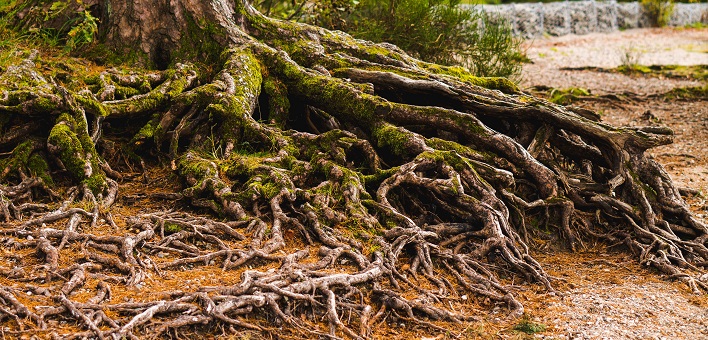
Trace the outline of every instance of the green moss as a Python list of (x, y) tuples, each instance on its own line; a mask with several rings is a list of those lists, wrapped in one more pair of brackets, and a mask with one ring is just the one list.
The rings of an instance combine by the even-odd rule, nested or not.
[(99, 64), (106, 65), (121, 65), (121, 67), (130, 67), (137, 65), (148, 66), (150, 62), (147, 62), (149, 59), (148, 55), (141, 50), (138, 45), (132, 48), (116, 49), (99, 43), (89, 46), (86, 50), (82, 51), (82, 56)]
[(75, 97), (78, 103), (82, 105), (87, 112), (100, 116), (105, 117), (109, 115), (109, 111), (104, 104), (98, 101), (93, 98), (87, 96), (77, 95), (73, 97)]
[[(57, 155), (73, 178), (86, 184), (92, 192), (99, 193), (105, 189), (107, 184), (99, 163), (99, 156), (95, 149), (93, 142), (87, 132), (87, 123), (81, 114), (76, 116), (81, 119), (76, 119), (68, 114), (64, 113), (57, 120), (57, 122), (50, 132), (47, 143), (55, 148)], [(91, 166), (91, 175), (87, 177), (86, 170), (87, 161)], [(90, 155), (90, 159), (85, 158)]]
[(476, 159), (483, 159), (488, 160), (493, 162), (495, 156), (486, 152), (481, 152), (455, 142), (438, 138), (430, 138), (425, 141), (428, 146), (437, 150), (448, 151), (454, 151), (466, 157)]
[(84, 171), (85, 160), (82, 155), (84, 151), (82, 147), (77, 135), (72, 130), (68, 124), (62, 121), (54, 126), (51, 131), (48, 140), (49, 144), (58, 147), (59, 151), (59, 157), (66, 168), (72, 176), (77, 179), (84, 179), (85, 176)]
[(546, 330), (546, 326), (542, 324), (531, 321), (526, 315), (525, 317), (520, 320), (518, 324), (515, 325), (513, 329), (517, 331), (523, 332), (530, 335), (543, 332)]
[(668, 99), (708, 99), (708, 84), (703, 86), (689, 87), (683, 87), (675, 88), (664, 94), (663, 96)]
[(266, 77), (263, 81), (263, 91), (267, 96), (269, 120), (274, 123), (279, 127), (283, 128), (287, 122), (289, 111), (290, 113), (290, 102), (288, 98), (287, 87), (280, 81), (273, 77)]
[(616, 70), (621, 73), (630, 74), (638, 73), (643, 74), (651, 73), (651, 69), (649, 67), (641, 65), (633, 64), (631, 65), (622, 65), (618, 66)]
[(341, 79), (307, 73), (297, 64), (289, 62), (277, 53), (266, 51), (262, 56), (271, 73), (279, 77), (288, 87), (290, 94), (296, 97), (304, 97), (315, 106), (343, 120), (355, 121), (359, 123), (375, 122), (377, 113), (386, 110), (386, 106), (390, 106), (390, 103), (378, 97), (362, 92), (354, 86)]
[(93, 174), (89, 178), (84, 179), (83, 183), (86, 184), (89, 189), (94, 193), (101, 193), (105, 189), (107, 185), (105, 177), (99, 170), (94, 170)]
[(464, 169), (468, 169), (474, 171), (473, 166), (469, 162), (469, 160), (463, 157), (455, 151), (443, 151), (437, 150), (435, 151), (430, 151), (424, 152), (418, 155), (416, 159), (426, 159), (433, 160), (437, 162), (442, 162), (451, 166), (457, 171), (461, 171)]
[(123, 86), (116, 84), (114, 84), (115, 87), (115, 91), (116, 99), (124, 99), (140, 94), (141, 92), (137, 89), (130, 87)]
[(45, 184), (49, 185), (53, 185), (54, 183), (50, 173), (50, 169), (49, 165), (43, 156), (39, 154), (35, 153), (28, 159), (26, 166), (31, 175), (41, 178)]
[(634, 64), (624, 64), (626, 65), (621, 65), (614, 69), (610, 69), (606, 71), (617, 72), (627, 74), (639, 74), (653, 77), (666, 78), (689, 79), (703, 81), (708, 80), (708, 65), (691, 65), (687, 66), (683, 65), (650, 65), (650, 66)]
[(351, 117), (350, 119), (362, 122), (371, 122), (375, 120), (377, 105), (380, 101), (378, 97), (361, 92), (352, 88), (352, 86), (342, 81), (322, 76), (316, 76), (309, 78), (302, 79), (302, 81), (296, 89), (305, 93), (308, 98), (317, 100), (320, 107), (324, 107), (328, 109), (327, 111), (333, 113), (341, 113), (340, 117)]
[(140, 97), (133, 97), (119, 104), (115, 104), (110, 107), (110, 115), (115, 116), (124, 116), (129, 113), (134, 112), (148, 112), (164, 106), (172, 99), (183, 93), (187, 85), (187, 78), (194, 68), (190, 66), (185, 66), (174, 70), (166, 71), (166, 78), (170, 79), (153, 90)]
[(94, 73), (96, 74), (91, 74), (86, 76), (83, 81), (87, 85), (98, 85), (102, 82), (101, 81), (100, 73)]
[(378, 170), (374, 173), (370, 175), (363, 175), (363, 183), (366, 183), (366, 185), (375, 185), (379, 184), (384, 180), (390, 177), (399, 171), (400, 167), (394, 167), (382, 170)]
[(181, 225), (168, 221), (167, 220), (164, 224), (164, 231), (167, 233), (175, 233), (181, 231), (182, 229)]
[(198, 157), (192, 153), (187, 153), (185, 156), (181, 157), (178, 163), (178, 169), (181, 175), (194, 177), (196, 179), (202, 179), (209, 173), (214, 170), (211, 162), (202, 158)]
[(223, 173), (232, 178), (245, 175), (250, 176), (259, 166), (263, 164), (263, 160), (266, 158), (272, 157), (272, 154), (260, 152), (256, 152), (248, 154), (243, 154), (235, 152), (228, 160), (220, 163), (220, 169)]
[(267, 200), (269, 200), (276, 196), (281, 190), (282, 186), (271, 182), (264, 182), (266, 183), (253, 184), (252, 187), (255, 190), (260, 193), (261, 197)]
[(137, 145), (141, 145), (146, 140), (153, 138), (155, 135), (162, 117), (162, 113), (155, 113), (147, 123), (136, 133), (131, 140), (130, 144)]
[(591, 92), (587, 89), (575, 87), (569, 87), (571, 88), (561, 89), (552, 88), (549, 92), (549, 100), (550, 102), (562, 105), (567, 105), (571, 103), (581, 97), (591, 96)]
[(243, 115), (251, 112), (251, 106), (252, 100), (260, 95), (263, 79), (261, 71), (262, 68), (260, 63), (251, 50), (247, 49), (233, 49), (226, 52), (230, 55), (224, 67), (233, 78), (236, 84), (234, 93), (226, 98), (222, 99), (221, 102), (209, 105), (209, 110), (219, 118), (223, 123), (221, 130), (221, 138), (225, 140), (238, 140), (237, 132), (244, 130), (245, 136), (242, 137), (246, 140), (257, 140), (261, 131), (250, 125), (252, 121), (245, 119)]
[(375, 65), (360, 65), (344, 64), (339, 66), (341, 67), (331, 69), (330, 73), (334, 76), (338, 78), (346, 78), (348, 74), (352, 67), (355, 67), (364, 70), (374, 72), (383, 72), (392, 73), (404, 77), (411, 79), (418, 80), (423, 80), (430, 79), (430, 77), (424, 73), (397, 67), (391, 66), (373, 64)]
[(111, 106), (109, 115), (115, 116), (119, 116), (123, 115), (127, 112), (145, 112), (159, 108), (167, 103), (168, 97), (158, 91), (152, 91), (147, 95), (138, 99), (132, 99), (120, 104), (114, 105)]
[(34, 150), (34, 141), (28, 140), (19, 144), (13, 149), (9, 158), (0, 161), (0, 180), (13, 173), (24, 168), (28, 161)]
[(476, 77), (463, 67), (455, 66), (444, 66), (426, 63), (422, 63), (422, 66), (429, 71), (435, 74), (451, 76), (460, 81), (492, 90), (498, 90), (505, 93), (514, 94), (518, 93), (521, 91), (516, 84), (507, 78), (497, 77)]
[(215, 65), (220, 65), (220, 56), (224, 49), (224, 45), (218, 41), (226, 41), (226, 33), (221, 30), (216, 24), (204, 20), (200, 21), (195, 20), (192, 16), (187, 15), (186, 18), (187, 29), (184, 34), (180, 43), (180, 49), (174, 52), (172, 56), (173, 63), (188, 60), (194, 61), (198, 64), (200, 69), (209, 70)]
[(372, 130), (372, 136), (378, 148), (386, 148), (396, 155), (400, 156), (404, 156), (408, 154), (409, 146), (411, 142), (409, 142), (415, 138), (414, 134), (404, 129), (387, 123), (377, 124)]
[(641, 187), (642, 187), (644, 191), (649, 197), (652, 201), (656, 201), (658, 199), (658, 195), (656, 191), (650, 186), (641, 180), (641, 178), (638, 173), (637, 173), (632, 169), (631, 165), (627, 164), (629, 171), (630, 175), (632, 178), (635, 184), (637, 184)]
[(59, 106), (57, 103), (45, 97), (40, 97), (36, 99), (35, 99), (33, 103), (33, 107), (36, 112), (34, 113), (50, 113), (57, 109)]

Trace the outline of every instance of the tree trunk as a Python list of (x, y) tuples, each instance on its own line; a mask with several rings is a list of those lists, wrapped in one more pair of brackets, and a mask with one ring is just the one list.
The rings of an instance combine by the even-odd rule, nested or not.
[[(17, 248), (35, 248), (45, 266), (15, 275), (13, 280), (37, 283), (44, 311), (17, 299), (18, 289), (0, 286), (3, 307), (20, 328), (42, 329), (48, 321), (75, 319), (90, 337), (159, 335), (174, 328), (209, 324), (271, 332), (273, 319), (298, 332), (367, 338), (377, 321), (403, 319), (430, 328), (475, 318), (457, 296), (472, 293), (508, 307), (511, 317), (524, 313), (506, 278), (511, 273), (553, 291), (552, 279), (530, 253), (534, 237), (550, 230), (573, 250), (596, 237), (624, 247), (645, 264), (686, 282), (697, 292), (706, 292), (707, 283), (698, 279), (708, 263), (708, 227), (691, 213), (663, 168), (645, 155), (645, 150), (672, 142), (671, 130), (659, 128), (620, 128), (603, 124), (594, 112), (556, 105), (522, 92), (507, 79), (475, 77), (462, 68), (440, 66), (413, 59), (394, 46), (357, 40), (343, 33), (262, 16), (245, 1), (108, 1), (75, 3), (68, 11), (89, 10), (101, 18), (99, 29), (102, 46), (157, 70), (124, 72), (113, 68), (79, 81), (48, 76), (43, 68), (57, 67), (32, 53), (0, 74), (0, 166), (0, 216), (9, 222), (32, 216), (2, 229)], [(152, 211), (136, 216), (111, 215), (123, 175), (133, 165), (156, 166), (141, 159), (159, 156), (182, 179), (183, 191), (157, 194), (155, 198), (190, 202), (189, 212)], [(182, 271), (217, 266), (225, 276), (242, 275), (237, 284), (154, 292), (140, 304), (109, 300), (111, 291)], [(21, 2), (13, 13), (20, 28), (37, 24), (42, 2)], [(101, 281), (89, 302), (77, 302), (75, 288), (92, 279)], [(81, 247), (83, 256), (69, 267), (62, 258), (75, 258), (65, 249)], [(95, 230), (128, 225), (110, 237)], [(64, 203), (57, 205), (42, 199), (47, 193)], [(59, 19), (42, 24), (58, 25)]]
[(213, 57), (206, 54), (220, 55), (220, 51), (214, 50), (208, 51), (200, 50), (204, 45), (225, 47), (235, 42), (233, 38), (241, 35), (237, 21), (241, 15), (235, 11), (233, 2), (229, 1), (208, 2), (195, 0), (181, 1), (134, 1), (113, 0), (103, 1), (99, 4), (104, 24), (101, 28), (101, 35), (104, 43), (119, 52), (141, 52), (155, 67), (163, 69), (173, 62), (172, 58), (180, 58), (184, 61), (197, 56), (193, 54), (196, 50), (205, 54), (199, 57)]

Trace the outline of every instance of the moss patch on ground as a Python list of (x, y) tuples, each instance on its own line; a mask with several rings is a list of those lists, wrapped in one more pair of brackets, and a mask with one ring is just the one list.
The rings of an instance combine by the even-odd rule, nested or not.
[(610, 69), (611, 71), (630, 75), (644, 75), (654, 77), (658, 77), (680, 79), (686, 79), (704, 81), (708, 80), (708, 65), (692, 65), (688, 66), (678, 65), (653, 65), (649, 66), (641, 65), (621, 65), (614, 69)]
[(708, 83), (707, 85), (692, 87), (683, 87), (675, 88), (668, 92), (663, 95), (664, 98), (669, 99), (699, 99), (708, 100)]

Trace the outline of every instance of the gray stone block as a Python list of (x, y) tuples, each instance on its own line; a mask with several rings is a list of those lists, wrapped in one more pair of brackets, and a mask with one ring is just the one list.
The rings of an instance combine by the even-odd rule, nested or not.
[[(620, 29), (626, 29), (651, 26), (651, 22), (640, 2), (618, 3), (614, 0), (602, 1), (585, 1), (568, 1), (548, 3), (531, 3), (519, 4), (466, 6), (473, 10), (480, 10), (487, 14), (491, 23), (497, 23), (504, 22), (511, 25), (514, 33), (525, 38), (530, 38), (546, 34), (558, 36), (569, 34), (585, 34), (593, 32), (611, 32)], [(708, 24), (708, 3), (676, 3), (674, 12), (670, 18), (669, 25), (674, 26), (684, 26), (700, 22)]]
[(572, 2), (568, 2), (568, 10), (570, 14), (571, 29), (572, 33), (580, 35), (595, 32), (597, 28), (597, 15), (594, 1), (574, 1)]
[(617, 3), (617, 20), (618, 28), (626, 29), (635, 28), (639, 27), (640, 4), (636, 2), (632, 2), (630, 3)]
[(544, 31), (543, 5), (539, 3), (530, 3), (526, 4), (514, 4), (514, 14), (516, 22), (515, 29), (515, 33), (520, 36), (526, 38), (531, 38), (542, 35)]
[(544, 4), (543, 9), (544, 28), (545, 32), (551, 35), (558, 36), (566, 35), (571, 33), (571, 25), (570, 14), (568, 10), (568, 2), (555, 2), (553, 3), (548, 3)]
[(669, 21), (669, 26), (684, 26), (700, 22), (705, 18), (708, 18), (708, 3), (676, 3)]
[(639, 11), (638, 22), (638, 27), (641, 28), (653, 27), (653, 24), (647, 11), (641, 4), (638, 4)]
[(597, 32), (612, 32), (618, 30), (618, 10), (616, 2), (596, 2), (595, 4), (597, 16)]

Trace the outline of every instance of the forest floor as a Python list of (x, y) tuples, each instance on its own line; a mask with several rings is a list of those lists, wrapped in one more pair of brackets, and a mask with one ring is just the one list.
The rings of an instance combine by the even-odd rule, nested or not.
[[(655, 271), (641, 266), (632, 255), (600, 243), (587, 243), (574, 253), (536, 242), (533, 255), (554, 279), (555, 294), (548, 294), (541, 285), (517, 284), (516, 292), (526, 311), (523, 319), (508, 319), (504, 306), (491, 307), (473, 298), (462, 297), (465, 303), (455, 304), (466, 313), (477, 313), (479, 321), (458, 325), (441, 324), (448, 332), (419, 327), (409, 327), (404, 323), (381, 324), (375, 327), (373, 337), (379, 339), (708, 339), (708, 295), (693, 295), (686, 284), (670, 281)], [(706, 80), (667, 78), (654, 75), (627, 75), (579, 68), (591, 66), (607, 68), (617, 67), (629, 59), (641, 65), (665, 64), (708, 65), (708, 29), (644, 29), (613, 33), (538, 39), (526, 43), (527, 53), (533, 62), (525, 66), (521, 87), (543, 86), (562, 89), (579, 86), (593, 94), (576, 97), (572, 104), (601, 112), (604, 121), (618, 125), (664, 125), (674, 129), (676, 136), (674, 144), (651, 150), (652, 155), (663, 164), (680, 187), (691, 188), (708, 195), (708, 101), (705, 97), (688, 100), (666, 98), (663, 94), (675, 88), (706, 85)], [(237, 272), (225, 276), (221, 268), (210, 263), (148, 277), (136, 287), (114, 286), (111, 295), (112, 302), (138, 302), (152, 299), (176, 289), (189, 290), (204, 286), (237, 284), (240, 278)], [(177, 182), (166, 168), (150, 168), (145, 178), (137, 172), (121, 183), (120, 196), (112, 212), (117, 216), (131, 216), (164, 210), (178, 210), (184, 207), (169, 200), (155, 199), (154, 194), (178, 191)], [(35, 249), (14, 250), (3, 247), (0, 256), (3, 272), (21, 264), (28, 268), (39, 265)], [(173, 334), (178, 338), (260, 339), (260, 334), (219, 329), (209, 330), (201, 329), (201, 333)], [(24, 333), (0, 326), (0, 338), (50, 338), (50, 333)], [(708, 200), (699, 194), (689, 198), (692, 209), (703, 219), (708, 213)], [(66, 267), (82, 256), (80, 245), (71, 245), (60, 259), (60, 267)], [(20, 285), (16, 289), (26, 292), (17, 298), (26, 305), (36, 308), (41, 300)], [(81, 301), (89, 298), (91, 289), (78, 289), (73, 299)], [(77, 330), (76, 325), (58, 324), (55, 329), (61, 332)], [(16, 287), (17, 282), (0, 275), (0, 285)], [(114, 234), (114, 229), (83, 230), (101, 235)], [(155, 260), (158, 264), (171, 260), (169, 256), (158, 253)], [(129, 233), (125, 220), (117, 219), (119, 229)], [(307, 338), (284, 330), (283, 338)], [(86, 281), (85, 287), (96, 287), (97, 278)], [(550, 93), (545, 90), (536, 93), (542, 95)]]
[[(673, 89), (708, 85), (706, 80), (671, 78), (655, 74), (632, 75), (588, 69), (586, 67), (614, 68), (629, 63), (644, 65), (708, 65), (708, 29), (639, 29), (614, 33), (542, 38), (526, 42), (527, 54), (533, 62), (524, 67), (522, 87), (544, 86), (557, 89), (582, 88), (591, 94), (575, 99), (572, 104), (593, 110), (601, 114), (603, 120), (612, 124), (633, 126), (660, 125), (671, 127), (675, 133), (674, 144), (650, 150), (654, 158), (664, 165), (678, 186), (697, 190), (703, 195), (708, 195), (708, 98), (674, 99), (662, 95)], [(684, 284), (668, 281), (649, 269), (642, 267), (631, 257), (599, 245), (586, 245), (588, 250), (577, 253), (554, 251), (534, 255), (558, 281), (559, 296), (524, 295), (526, 312), (531, 321), (546, 326), (546, 330), (535, 334), (532, 338), (579, 339), (708, 339), (708, 297), (693, 295)], [(708, 214), (707, 196), (696, 195), (688, 198), (693, 210), (704, 219)], [(502, 330), (480, 333), (480, 337), (505, 338), (525, 338), (525, 334), (513, 333), (508, 327)]]

